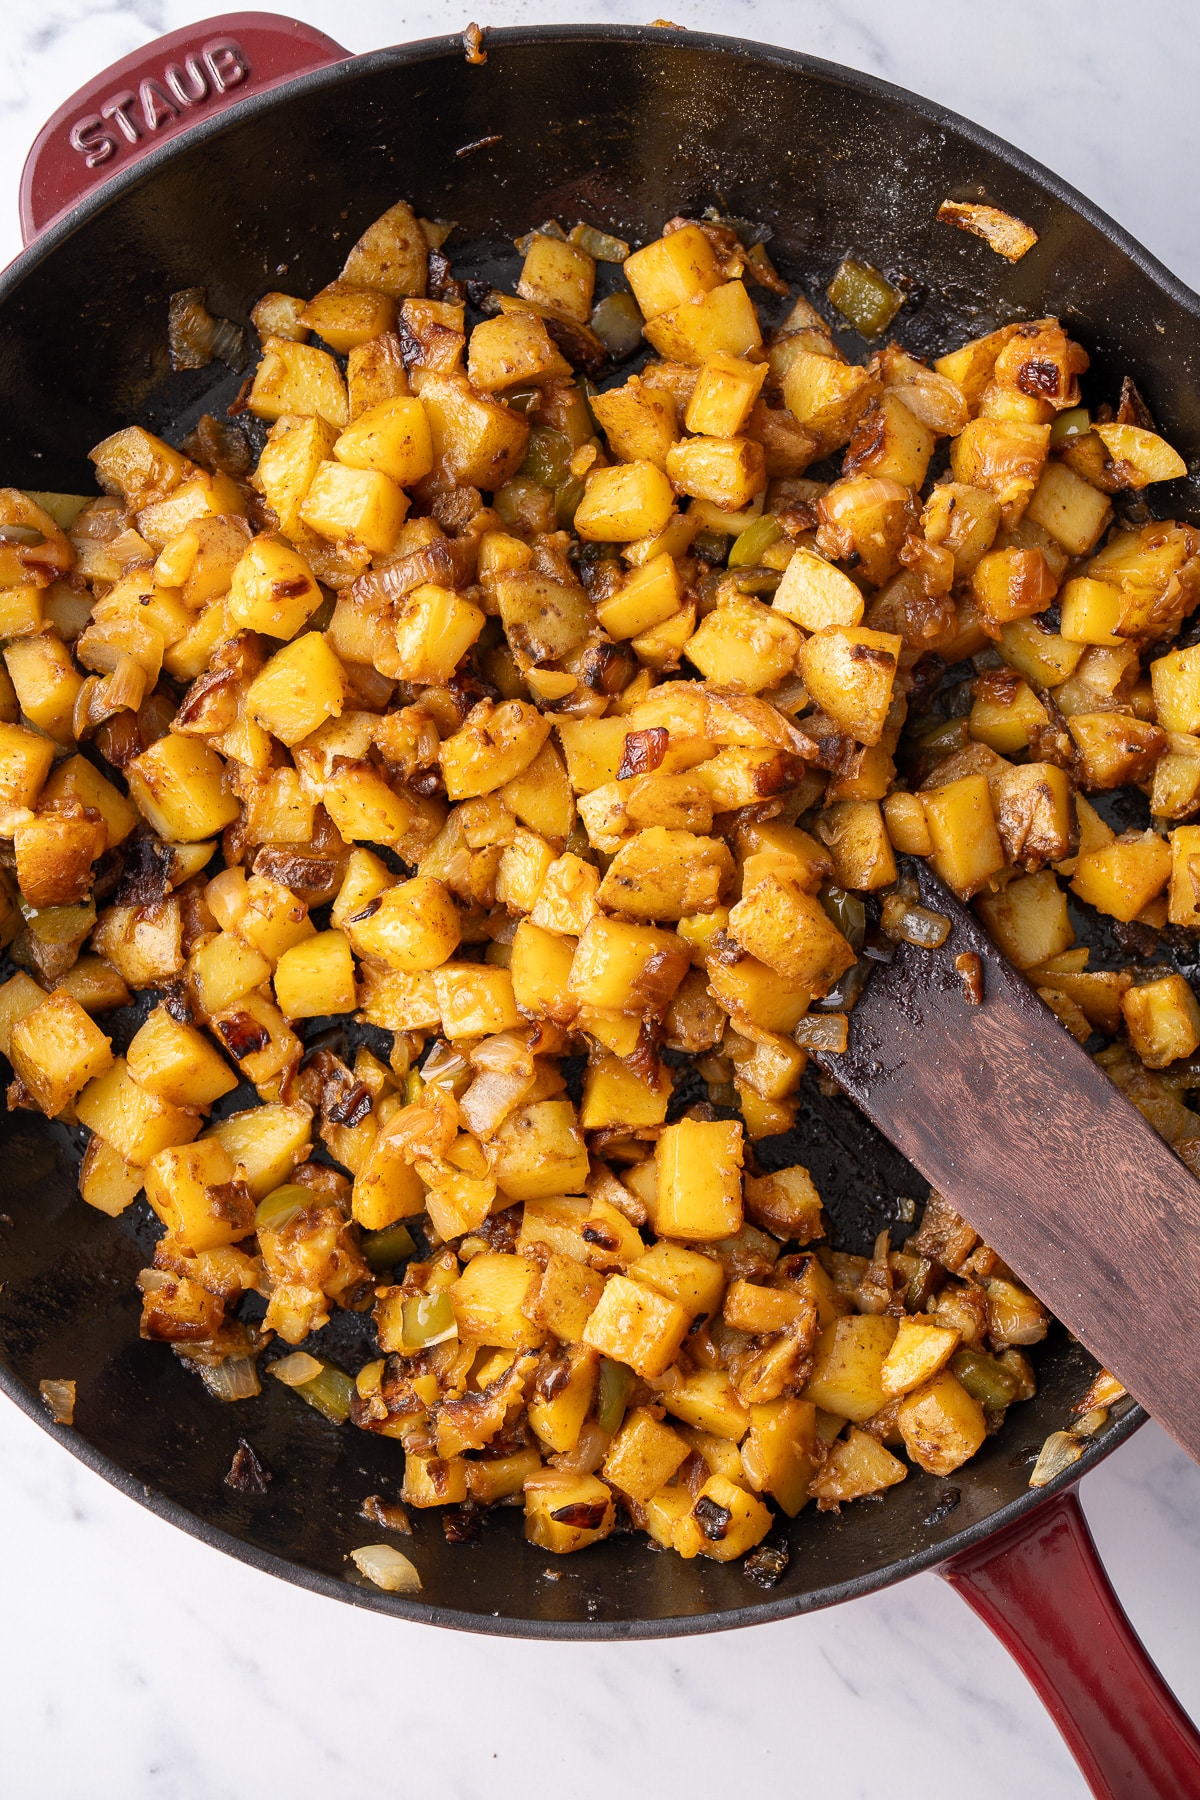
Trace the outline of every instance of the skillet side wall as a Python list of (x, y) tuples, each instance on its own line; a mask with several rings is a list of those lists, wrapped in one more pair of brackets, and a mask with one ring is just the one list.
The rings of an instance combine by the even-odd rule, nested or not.
[[(206, 285), (212, 310), (241, 320), (268, 286), (308, 294), (332, 278), (359, 230), (401, 193), (430, 215), (460, 222), (451, 244), (456, 269), (513, 280), (513, 237), (549, 216), (584, 217), (637, 240), (656, 235), (665, 217), (709, 206), (772, 226), (771, 256), (815, 297), (847, 251), (915, 284), (896, 329), (905, 347), (928, 353), (1012, 317), (1059, 313), (1095, 356), (1092, 390), (1108, 397), (1131, 371), (1163, 428), (1191, 463), (1200, 455), (1199, 304), (1108, 222), (1075, 209), (1064, 190), (981, 133), (877, 83), (787, 54), (680, 34), (565, 28), (555, 33), (491, 32), (483, 69), (441, 46), (378, 53), (242, 106), (234, 121), (201, 129), (100, 207), (87, 206), (0, 284), (0, 474), (24, 486), (90, 491), (90, 468), (78, 449), (136, 419), (177, 439), (203, 410), (224, 406), (239, 383), (210, 370), (172, 376), (165, 354), (166, 297), (179, 286)], [(161, 1347), (139, 1343), (133, 1279), (153, 1239), (141, 1203), (117, 1227), (79, 1204), (60, 1131), (19, 1113), (2, 1122), (11, 1230), (0, 1223), (0, 1382), (25, 1405), (41, 1376), (74, 1374), (81, 1388), (75, 1449), (111, 1479), (191, 1530), (273, 1571), (386, 1610), (475, 1629), (551, 1635), (639, 1635), (705, 1629), (811, 1609), (925, 1567), (1029, 1505), (1027, 1452), (1066, 1420), (1091, 1365), (1060, 1330), (1040, 1356), (1041, 1390), (953, 1481), (960, 1503), (930, 1524), (946, 1486), (915, 1474), (885, 1501), (795, 1523), (788, 1576), (762, 1601), (740, 1571), (653, 1554), (628, 1537), (561, 1563), (519, 1546), (519, 1514), (498, 1517), (475, 1545), (447, 1547), (436, 1513), (418, 1519), (414, 1553), (425, 1582), (420, 1605), (345, 1586), (345, 1553), (371, 1533), (354, 1515), (364, 1495), (399, 1485), (399, 1451), (359, 1433), (337, 1433), (279, 1388), (230, 1409), (216, 1405)], [(847, 1102), (808, 1107), (785, 1157), (811, 1166), (843, 1243), (865, 1249), (896, 1195), (922, 1196), (925, 1185)], [(1037, 227), (1040, 244), (1013, 270), (976, 240), (933, 222), (938, 201), (981, 194)], [(238, 1436), (249, 1436), (276, 1472), (267, 1499), (249, 1503), (222, 1486)], [(1159, 495), (1158, 511), (1200, 515), (1191, 479)], [(1137, 1423), (1131, 1410), (1088, 1449), (1081, 1472)], [(458, 158), (459, 147), (499, 132), (501, 142)]]

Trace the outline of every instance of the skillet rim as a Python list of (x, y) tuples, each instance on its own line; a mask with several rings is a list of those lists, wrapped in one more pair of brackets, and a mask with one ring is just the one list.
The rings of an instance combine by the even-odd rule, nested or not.
[[(637, 1620), (537, 1620), (430, 1605), (354, 1584), (268, 1552), (211, 1524), (147, 1486), (72, 1428), (54, 1426), (39, 1398), (5, 1365), (0, 1363), (0, 1392), (95, 1474), (161, 1519), (244, 1564), (309, 1591), (408, 1621), (496, 1637), (557, 1641), (631, 1641), (679, 1637), (772, 1622), (823, 1609), (885, 1588), (911, 1575), (939, 1566), (994, 1535), (1070, 1488), (1144, 1424), (1147, 1415), (1135, 1402), (1085, 1447), (1077, 1464), (1044, 1489), (1029, 1489), (952, 1536), (862, 1575), (790, 1595), (756, 1600), (732, 1610)], [(878, 77), (798, 51), (714, 33), (620, 23), (488, 28), (485, 42), (497, 48), (583, 43), (665, 44), (747, 59), (809, 75), (824, 82), (901, 106), (932, 126), (949, 129), (997, 158), (1099, 231), (1170, 299), (1200, 323), (1200, 296), (1116, 221), (1066, 181), (1003, 138), (948, 108)], [(357, 54), (254, 93), (157, 146), (100, 185), (43, 230), (0, 274), (0, 305), (84, 224), (137, 184), (151, 181), (161, 167), (185, 148), (190, 149), (267, 112), (282, 101), (332, 88), (356, 75), (463, 55), (460, 33)]]

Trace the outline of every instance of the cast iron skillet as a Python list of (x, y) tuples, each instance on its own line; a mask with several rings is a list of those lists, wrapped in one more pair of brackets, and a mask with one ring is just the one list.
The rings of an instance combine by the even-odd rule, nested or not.
[[(0, 480), (41, 489), (90, 491), (87, 447), (135, 419), (178, 441), (202, 412), (227, 405), (238, 379), (219, 369), (172, 375), (164, 341), (168, 294), (201, 283), (215, 312), (241, 320), (268, 287), (309, 294), (333, 277), (359, 230), (398, 195), (459, 226), (451, 242), (456, 270), (514, 279), (513, 237), (549, 216), (584, 218), (639, 241), (656, 235), (665, 218), (709, 206), (772, 227), (771, 256), (817, 297), (845, 252), (855, 252), (913, 285), (896, 329), (907, 348), (928, 353), (1014, 317), (1059, 313), (1093, 354), (1092, 392), (1107, 397), (1133, 371), (1163, 430), (1193, 464), (1200, 458), (1200, 302), (1113, 223), (1040, 167), (964, 120), (877, 81), (794, 53), (670, 29), (582, 27), (489, 32), (486, 66), (470, 66), (453, 38), (352, 58), (308, 29), (260, 15), (211, 21), (137, 53), (67, 105), (40, 137), (22, 189), (26, 238), (46, 229), (0, 280)], [(653, 1553), (631, 1536), (559, 1563), (521, 1543), (519, 1512), (495, 1514), (476, 1543), (448, 1546), (437, 1513), (418, 1516), (412, 1550), (425, 1584), (417, 1601), (351, 1583), (346, 1552), (379, 1535), (356, 1516), (365, 1495), (398, 1489), (401, 1453), (389, 1442), (327, 1424), (271, 1380), (260, 1399), (222, 1407), (164, 1349), (138, 1340), (135, 1277), (154, 1234), (143, 1202), (114, 1225), (79, 1203), (65, 1137), (23, 1112), (3, 1121), (6, 1184), (0, 1221), (0, 1387), (42, 1425), (38, 1379), (73, 1375), (80, 1387), (75, 1427), (61, 1441), (123, 1491), (209, 1543), (316, 1591), (420, 1621), (497, 1634), (575, 1639), (675, 1635), (779, 1618), (844, 1600), (956, 1557), (948, 1570), (1009, 1637), (1038, 1638), (1043, 1691), (1058, 1681), (1057, 1715), (1102, 1793), (1158, 1793), (1158, 1759), (1184, 1730), (1148, 1664), (1138, 1664), (1119, 1610), (1106, 1613), (1081, 1514), (1027, 1487), (1030, 1461), (1047, 1433), (1066, 1424), (1093, 1366), (1060, 1329), (1038, 1355), (1040, 1390), (950, 1483), (914, 1473), (884, 1500), (794, 1522), (787, 1574), (766, 1594), (735, 1567)], [(842, 1245), (866, 1251), (879, 1228), (926, 1191), (915, 1173), (846, 1101), (822, 1099), (806, 1088), (796, 1138), (766, 1148), (811, 1167)], [(986, 198), (1032, 223), (1041, 242), (1016, 268), (933, 217), (943, 197)], [(244, 1498), (222, 1483), (240, 1435), (249, 1439), (275, 1474), (265, 1498)], [(1089, 1445), (1073, 1473), (1081, 1475), (1137, 1427), (1142, 1414), (1127, 1404)], [(1192, 479), (1160, 494), (1161, 509), (1199, 516)], [(1120, 1677), (1099, 1705), (1103, 1663)], [(1178, 1770), (1161, 1775), (1163, 1794), (1182, 1792)]]

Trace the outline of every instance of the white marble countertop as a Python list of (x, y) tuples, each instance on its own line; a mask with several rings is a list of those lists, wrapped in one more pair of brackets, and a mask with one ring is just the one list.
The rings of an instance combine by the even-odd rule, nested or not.
[[(222, 1558), (111, 1491), (7, 1403), (0, 1402), (0, 1780), (13, 1800), (227, 1800), (248, 1794), (311, 1800), (331, 1787), (430, 1800), (568, 1790), (582, 1800), (619, 1791), (675, 1797), (736, 1786), (767, 1800), (828, 1791), (845, 1800), (925, 1800), (931, 1792), (965, 1792), (975, 1800), (1072, 1800), (1086, 1792), (1050, 1721), (1012, 1663), (952, 1592), (932, 1575), (826, 1614), (720, 1637), (606, 1646), (498, 1642), (417, 1628), (319, 1599)], [(1189, 14), (1176, 0), (1135, 19), (1121, 0), (905, 0), (727, 0), (717, 19), (703, 0), (669, 0), (675, 21), (790, 45), (879, 74), (973, 116), (1060, 172), (1118, 218), (1185, 279), (1200, 284), (1200, 240), (1189, 195), (1200, 153)], [(1156, 1429), (1148, 1426), (1082, 1485), (1085, 1508), (1119, 1594), (1152, 1654), (1192, 1715), (1200, 1717), (1200, 1472)], [(147, 41), (211, 11), (188, 0), (7, 0), (0, 97), (0, 264), (19, 249), (15, 200), (22, 157), (42, 121), (82, 80)], [(466, 23), (431, 0), (362, 0), (353, 8), (318, 0), (291, 9), (357, 51)], [(472, 0), (483, 25), (584, 18), (642, 21), (655, 7), (625, 0)]]

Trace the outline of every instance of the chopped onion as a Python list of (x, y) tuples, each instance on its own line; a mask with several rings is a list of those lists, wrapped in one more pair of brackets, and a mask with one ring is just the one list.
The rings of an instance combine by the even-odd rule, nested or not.
[(620, 360), (633, 354), (642, 344), (643, 317), (632, 295), (620, 290), (607, 296), (598, 303), (591, 316), (591, 329), (614, 360)]
[(881, 925), (884, 934), (895, 941), (903, 941), (921, 948), (937, 948), (947, 940), (951, 929), (950, 920), (945, 916), (913, 902), (898, 891), (885, 897), (882, 910)]
[(616, 264), (622, 264), (630, 254), (629, 243), (610, 234), (581, 222), (570, 231), (568, 240), (583, 250), (597, 261)]
[(319, 1360), (305, 1352), (295, 1352), (276, 1361), (270, 1365), (270, 1372), (274, 1377), (290, 1387), (297, 1387), (313, 1379), (320, 1374), (324, 1365)]
[(376, 1544), (361, 1547), (351, 1552), (350, 1556), (362, 1575), (386, 1592), (413, 1595), (421, 1591), (422, 1584), (418, 1571), (410, 1559), (390, 1545)]
[(168, 344), (172, 369), (180, 371), (205, 367), (215, 358), (236, 371), (244, 366), (246, 359), (246, 333), (231, 321), (211, 314), (206, 307), (206, 291), (202, 286), (177, 291), (169, 297)]
[(47, 1379), (39, 1382), (39, 1393), (54, 1423), (68, 1426), (73, 1425), (76, 1396), (76, 1382), (72, 1379)]
[(1070, 1429), (1072, 1435), (1081, 1438), (1091, 1438), (1106, 1424), (1109, 1414), (1105, 1407), (1094, 1407), (1074, 1423)]
[(200, 1367), (200, 1375), (209, 1394), (220, 1401), (231, 1402), (257, 1396), (262, 1391), (258, 1376), (255, 1357), (228, 1358), (215, 1367)]
[(1057, 1431), (1048, 1436), (1042, 1447), (1029, 1479), (1030, 1487), (1044, 1487), (1063, 1473), (1082, 1456), (1082, 1446), (1078, 1438), (1067, 1431)]

